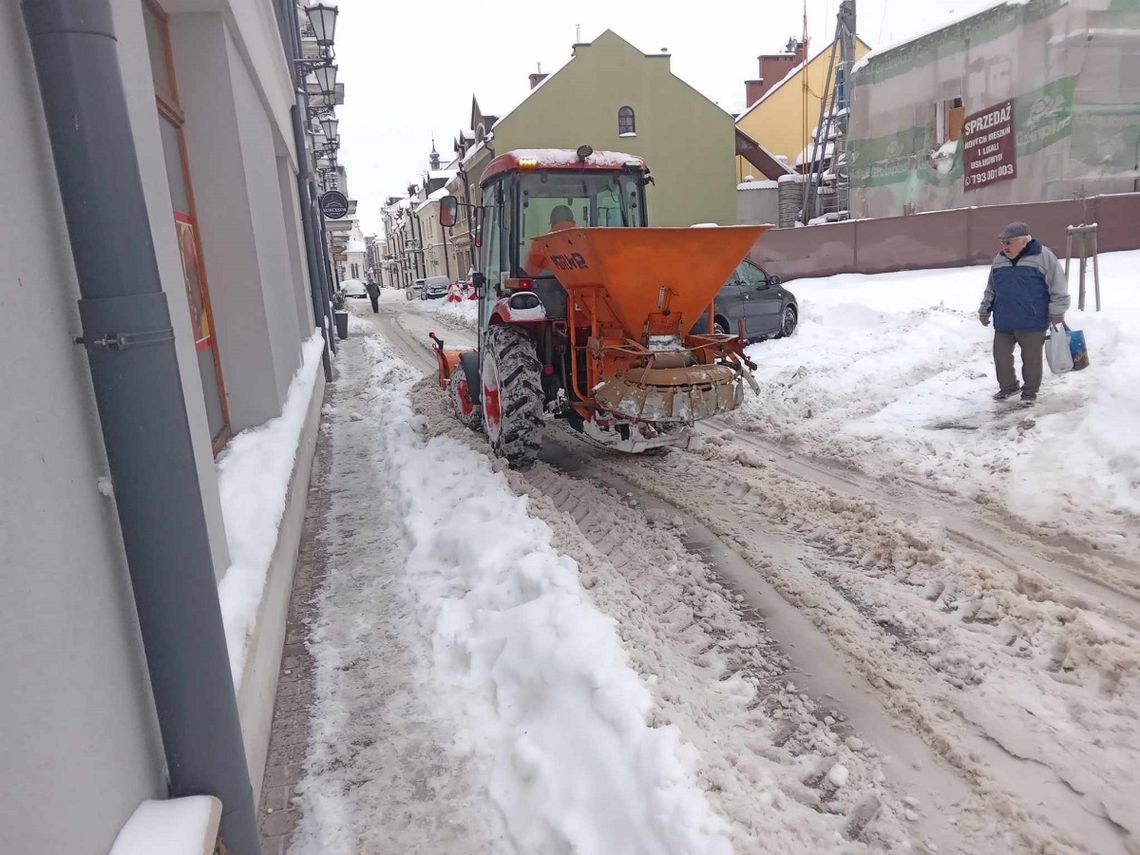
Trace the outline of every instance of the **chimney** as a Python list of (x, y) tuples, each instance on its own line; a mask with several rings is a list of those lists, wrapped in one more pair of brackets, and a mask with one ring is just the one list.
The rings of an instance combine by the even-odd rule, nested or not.
[(746, 91), (745, 108), (749, 108), (755, 104), (763, 96), (764, 92), (763, 80), (759, 79), (754, 79), (745, 81)]
[(746, 89), (746, 107), (750, 107), (760, 100), (792, 71), (806, 60), (807, 43), (793, 38), (787, 44), (785, 53), (758, 56), (760, 74), (758, 79), (745, 81)]
[(548, 75), (541, 72), (541, 63), (537, 63), (537, 72), (529, 75), (529, 79), (530, 87), (532, 90), (540, 84)]

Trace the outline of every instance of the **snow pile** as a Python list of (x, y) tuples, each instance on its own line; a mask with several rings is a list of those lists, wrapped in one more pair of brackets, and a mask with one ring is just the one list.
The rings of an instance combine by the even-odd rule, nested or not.
[(324, 341), (318, 331), (302, 346), (302, 364), (291, 381), (282, 415), (233, 438), (217, 462), (218, 483), (231, 564), (218, 586), (218, 591), (235, 689), (240, 688), (247, 650), (246, 641), (255, 624), (285, 505), (295, 457), (316, 381)]
[[(809, 453), (838, 458), (874, 474), (919, 476), (951, 491), (1001, 504), (1017, 516), (1109, 544), (1121, 545), (1140, 514), (1140, 393), (1134, 380), (1140, 373), (1140, 251), (1101, 255), (1100, 266), (1105, 312), (1070, 310), (1067, 324), (1086, 333), (1091, 361), (1089, 369), (1059, 376), (1046, 374), (1037, 405), (1024, 409), (1016, 401), (996, 404), (989, 397), (996, 390), (991, 353), (992, 330), (978, 324), (977, 309), (987, 276), (987, 267), (893, 273), (875, 276), (847, 275), (791, 283), (801, 310), (799, 331), (790, 339), (760, 343), (747, 351), (759, 366), (760, 396), (748, 396), (738, 418), (743, 424), (793, 442)], [(1070, 287), (1075, 307), (1077, 271), (1074, 263)]]
[(453, 323), (458, 326), (473, 329), (477, 328), (478, 314), (478, 301), (464, 299), (458, 302), (447, 300), (439, 301), (432, 304), (433, 313)]
[(201, 855), (204, 845), (213, 845), (210, 828), (215, 800), (208, 796), (192, 796), (163, 801), (147, 800), (140, 804), (118, 834), (109, 855)]
[(408, 395), (413, 375), (375, 339), (364, 342), (377, 364), (373, 383), (389, 482), (408, 537), (407, 575), (420, 620), (431, 634), (434, 651), (433, 677), (471, 730), (458, 736), (467, 751), (487, 755), (491, 765), (490, 794), (501, 810), (516, 850), (523, 852), (721, 853), (731, 851), (725, 822), (714, 814), (693, 780), (694, 754), (674, 728), (653, 728), (647, 723), (652, 698), (630, 667), (611, 620), (593, 609), (580, 586), (576, 564), (552, 549), (550, 528), (529, 516), (527, 499), (513, 495), (503, 475), (494, 471), (488, 459), (446, 435), (424, 442), (415, 431), (424, 421), (412, 413)]

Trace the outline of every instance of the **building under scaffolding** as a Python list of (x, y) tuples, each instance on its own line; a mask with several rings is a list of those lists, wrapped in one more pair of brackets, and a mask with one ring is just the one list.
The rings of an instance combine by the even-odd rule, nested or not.
[(1140, 190), (1140, 0), (1007, 0), (949, 26), (867, 56), (853, 68), (846, 165), (849, 169), (851, 217), (881, 217), (962, 207), (1064, 199)]

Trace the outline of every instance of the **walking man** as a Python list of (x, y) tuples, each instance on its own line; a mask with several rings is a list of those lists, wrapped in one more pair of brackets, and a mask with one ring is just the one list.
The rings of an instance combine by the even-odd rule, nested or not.
[(365, 285), (366, 291), (372, 306), (372, 311), (378, 314), (378, 306), (380, 291), (380, 286), (375, 282), (370, 273)]
[[(998, 235), (1001, 248), (993, 262), (979, 312), (979, 320), (986, 327), (993, 321), (994, 330), (993, 355), (999, 390), (993, 397), (995, 401), (1004, 401), (1020, 391), (1022, 402), (1035, 402), (1042, 378), (1045, 333), (1050, 324), (1061, 324), (1070, 301), (1064, 269), (1054, 253), (1033, 238), (1027, 224), (1013, 221)], [(1014, 361), (1014, 345), (1020, 346), (1023, 384), (1019, 387)]]

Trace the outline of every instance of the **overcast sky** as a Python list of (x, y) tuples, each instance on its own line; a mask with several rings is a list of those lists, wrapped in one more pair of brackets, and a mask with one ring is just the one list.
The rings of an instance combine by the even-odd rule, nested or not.
[[(339, 80), (346, 86), (345, 104), (339, 108), (342, 164), (347, 168), (350, 194), (358, 200), (357, 212), (366, 233), (378, 232), (383, 198), (405, 192), (408, 182), (427, 166), (433, 133), (444, 163), (451, 159), (453, 138), (468, 122), (472, 93), (487, 112), (505, 111), (519, 102), (530, 88), (526, 77), (540, 66), (544, 72), (553, 72), (567, 62), (579, 28), (582, 41), (591, 41), (608, 27), (646, 53), (667, 49), (672, 55), (672, 72), (732, 113), (744, 108), (744, 80), (758, 76), (757, 55), (782, 51), (789, 38), (803, 33), (804, 0), (702, 0), (682, 5), (663, 0), (615, 0), (575, 3), (431, 0), (425, 3), (385, 0), (340, 0), (336, 47)], [(993, 4), (992, 0), (857, 0), (858, 34), (874, 48), (937, 28), (968, 12)], [(831, 42), (839, 0), (807, 0), (807, 20), (813, 53)]]

